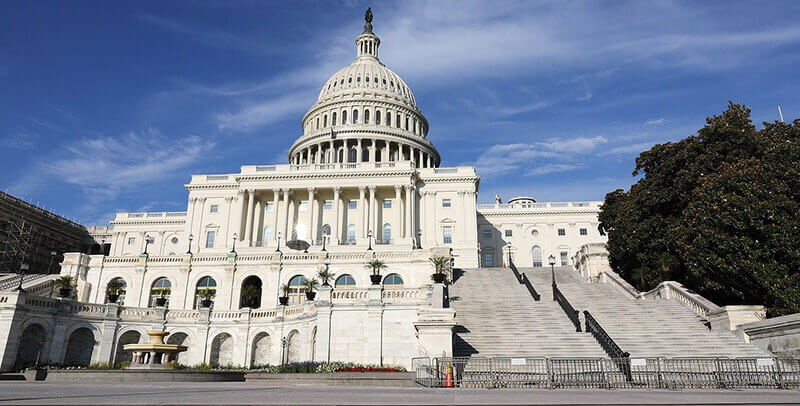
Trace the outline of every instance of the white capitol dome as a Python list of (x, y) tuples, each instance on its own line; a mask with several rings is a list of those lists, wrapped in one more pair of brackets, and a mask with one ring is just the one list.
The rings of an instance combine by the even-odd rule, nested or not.
[(383, 64), (378, 57), (379, 39), (372, 31), (372, 14), (368, 11), (364, 30), (356, 39), (357, 56), (352, 63), (334, 74), (324, 84), (315, 103), (305, 115), (302, 121), (303, 135), (298, 138), (289, 151), (289, 162), (298, 165), (323, 164), (344, 164), (368, 162), (412, 161), (417, 168), (439, 166), (441, 158), (434, 145), (427, 139), (428, 122), (417, 106), (415, 98), (410, 88), (401, 77)]

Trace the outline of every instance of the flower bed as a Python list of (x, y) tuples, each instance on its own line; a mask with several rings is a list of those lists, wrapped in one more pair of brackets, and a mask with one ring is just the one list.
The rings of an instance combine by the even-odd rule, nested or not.
[(406, 370), (392, 367), (344, 367), (342, 368), (337, 368), (334, 372), (363, 372), (361, 373), (368, 372), (403, 372)]

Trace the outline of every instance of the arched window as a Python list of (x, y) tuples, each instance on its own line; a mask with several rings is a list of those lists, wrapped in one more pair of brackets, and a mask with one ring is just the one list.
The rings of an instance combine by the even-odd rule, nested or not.
[(358, 124), (358, 110), (353, 110), (352, 116), (353, 118), (353, 124)]
[(204, 299), (208, 299), (213, 301), (215, 298), (217, 285), (215, 280), (210, 276), (206, 276), (201, 278), (198, 282), (196, 286), (194, 299), (194, 308), (201, 308), (201, 303)]
[(345, 110), (343, 111), (342, 112), (342, 124), (347, 124), (347, 111)]
[(326, 245), (330, 243), (331, 228), (329, 224), (324, 224), (322, 228), (322, 238), (326, 241)]
[(397, 113), (395, 121), (396, 127), (396, 128), (400, 128), (400, 124), (401, 118), (400, 113)]
[(319, 129), (320, 121), (318, 116), (316, 119), (316, 128), (314, 129)]
[(381, 123), (381, 112), (380, 110), (376, 110), (375, 115), (375, 123), (376, 125), (380, 125)]
[[(109, 283), (109, 285), (111, 281), (118, 281), (121, 287), (115, 292), (118, 296), (116, 303), (122, 306), (124, 304), (126, 293), (127, 283), (123, 278), (119, 277), (114, 277)], [(106, 303), (108, 303), (108, 297), (106, 294)], [(107, 288), (105, 293), (109, 293)]]
[(263, 234), (263, 245), (267, 245), (272, 239), (273, 232), (272, 231), (272, 227), (267, 225), (264, 229)]
[(323, 128), (327, 127), (327, 122), (328, 118), (327, 114), (323, 116)]
[(289, 292), (289, 304), (299, 304), (303, 303), (306, 290), (307, 292), (306, 283), (307, 281), (305, 277), (301, 275), (297, 275), (290, 279), (289, 284), (290, 289)]
[(386, 114), (386, 124), (387, 126), (391, 126), (391, 116), (392, 116), (390, 111), (387, 111)]
[(353, 224), (349, 224), (347, 230), (347, 241), (350, 243), (355, 243), (356, 237), (356, 226)]
[(364, 122), (365, 124), (369, 124), (370, 120), (370, 109), (369, 111), (368, 109), (364, 111)]
[(351, 148), (349, 151), (348, 156), (348, 162), (352, 162), (350, 163), (356, 162), (357, 158), (357, 151), (355, 148)]
[(403, 285), (403, 281), (401, 277), (397, 274), (390, 274), (384, 278), (384, 283), (383, 281), (384, 286), (389, 287), (402, 287)]
[(335, 287), (355, 287), (356, 283), (354, 279), (351, 275), (347, 274), (346, 274), (337, 278), (335, 283)]
[(532, 249), (533, 268), (534, 267), (541, 267), (543, 266), (542, 259), (542, 252), (540, 247), (535, 245)]
[(152, 285), (150, 290), (149, 307), (156, 307), (156, 299), (162, 297), (166, 299), (165, 307), (169, 307), (169, 299), (171, 291), (171, 283), (166, 277), (162, 277), (155, 280)]
[(97, 343), (91, 329), (84, 327), (80, 327), (71, 333), (67, 342), (67, 345), (64, 357), (64, 363), (70, 365), (88, 366), (91, 362), (94, 349)]
[(383, 225), (382, 232), (382, 236), (383, 242), (387, 244), (391, 243), (391, 233), (392, 227), (391, 229), (391, 224), (387, 223)]
[(338, 113), (334, 112), (332, 114), (332, 124), (333, 126), (337, 125), (337, 114)]
[(262, 281), (258, 276), (252, 275), (243, 280), (240, 293), (240, 308), (248, 307), (253, 309), (260, 308), (262, 291)]

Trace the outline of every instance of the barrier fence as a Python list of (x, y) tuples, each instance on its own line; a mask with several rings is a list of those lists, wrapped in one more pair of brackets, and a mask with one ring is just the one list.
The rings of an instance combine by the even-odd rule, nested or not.
[(736, 389), (761, 388), (800, 389), (800, 360), (782, 358), (573, 358), (438, 357), (434, 358), (415, 358), (412, 362), (416, 383), (428, 387), (493, 388), (541, 388), (546, 389), (569, 388), (641, 389), (713, 389), (717, 388)]

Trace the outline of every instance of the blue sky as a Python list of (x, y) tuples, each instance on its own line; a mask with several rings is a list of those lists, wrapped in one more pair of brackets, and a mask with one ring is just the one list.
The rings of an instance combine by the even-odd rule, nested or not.
[(601, 200), (606, 192), (630, 185), (635, 156), (655, 143), (688, 137), (704, 124), (704, 117), (722, 112), (729, 99), (750, 105), (756, 122), (776, 119), (779, 103), (787, 120), (800, 117), (800, 2), (665, 2), (401, 1), (288, 2), (244, 1), (102, 1), (4, 1), (0, 19), (0, 187), (85, 224), (105, 224), (116, 211), (185, 211), (187, 193), (183, 186), (191, 174), (236, 172), (242, 164), (286, 163), (286, 150), (300, 133), (300, 120), (327, 78), (355, 57), (354, 38), (361, 32), (364, 8), (373, 6), (375, 31), (382, 39), (380, 59), (408, 82), (430, 124), (430, 137), (443, 155), (443, 165), (475, 165), (482, 179), (479, 200), (488, 203), (497, 192), (507, 199), (513, 195), (533, 195), (539, 200)]

